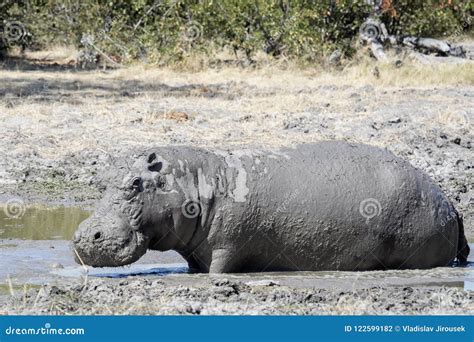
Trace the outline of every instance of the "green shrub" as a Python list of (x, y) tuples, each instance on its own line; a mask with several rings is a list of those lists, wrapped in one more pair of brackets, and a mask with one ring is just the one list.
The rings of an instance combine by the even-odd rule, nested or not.
[(451, 1), (452, 5), (448, 5), (450, 1), (440, 1), (426, 0), (422, 1), (404, 0), (393, 0), (392, 9), (396, 11), (396, 16), (392, 11), (387, 11), (381, 16), (392, 34), (431, 37), (444, 37), (462, 33), (462, 32), (472, 30), (471, 18), (474, 13), (474, 2), (470, 1)]
[[(373, 10), (365, 0), (338, 0), (328, 1), (306, 0), (142, 0), (120, 1), (92, 0), (41, 0), (23, 1), (3, 0), (0, 10), (3, 32), (0, 44), (0, 54), (10, 46), (17, 45), (38, 49), (57, 44), (72, 45), (96, 55), (99, 50), (117, 62), (128, 62), (136, 60), (151, 62), (180, 60), (193, 53), (200, 52), (210, 54), (223, 47), (231, 48), (237, 54), (243, 54), (249, 61), (259, 50), (276, 57), (283, 56), (313, 61), (339, 47), (347, 56), (352, 53), (360, 26)], [(472, 30), (473, 1), (467, 0), (423, 1), (394, 0), (387, 1), (381, 17), (391, 33), (404, 35), (441, 36), (458, 34)], [(4, 29), (10, 23), (22, 23), (26, 33), (19, 40), (5, 39)]]

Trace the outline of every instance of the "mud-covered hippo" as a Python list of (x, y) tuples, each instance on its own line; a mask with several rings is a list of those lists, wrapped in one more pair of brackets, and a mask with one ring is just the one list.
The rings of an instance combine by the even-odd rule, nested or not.
[(456, 258), (465, 263), (469, 252), (460, 217), (438, 186), (425, 174), (386, 150), (365, 145), (340, 142), (322, 142), (275, 150), (249, 150), (227, 151), (180, 146), (157, 147), (133, 157), (127, 175), (109, 186), (95, 213), (80, 225), (72, 241), (79, 262), (98, 267), (126, 265), (139, 259), (148, 249), (161, 251), (175, 250), (185, 258), (191, 270), (210, 273), (261, 271), (357, 270), (424, 268), (450, 265)]

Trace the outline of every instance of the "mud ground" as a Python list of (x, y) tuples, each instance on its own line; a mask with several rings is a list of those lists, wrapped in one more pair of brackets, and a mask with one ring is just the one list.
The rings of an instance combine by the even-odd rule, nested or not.
[[(462, 82), (423, 81), (423, 73), (413, 75), (413, 80), (401, 83), (383, 69), (375, 75), (370, 69), (361, 78), (338, 71), (331, 76), (317, 72), (266, 69), (252, 70), (234, 68), (193, 73), (139, 68), (111, 71), (85, 71), (66, 68), (42, 67), (25, 70), (9, 66), (0, 71), (0, 201), (18, 198), (26, 203), (71, 204), (89, 207), (99, 198), (104, 184), (103, 171), (137, 148), (147, 148), (153, 145), (182, 144), (225, 147), (291, 145), (304, 142), (339, 139), (385, 147), (429, 174), (442, 188), (463, 216), (468, 240), (474, 240), (474, 189), (473, 162), (474, 84)], [(251, 286), (234, 282), (193, 286), (165, 286), (159, 281), (142, 280), (93, 280), (83, 287), (79, 285), (48, 286), (40, 293), (31, 293), (12, 301), (5, 309), (9, 313), (159, 313), (241, 314), (398, 313), (472, 313), (472, 291), (457, 288), (431, 287), (380, 287), (342, 291), (337, 289), (300, 289), (284, 286)]]
[(104, 281), (95, 279), (82, 285), (47, 286), (39, 290), (32, 290), (23, 295), (11, 298), (8, 304), (4, 305), (2, 310), (4, 314), (48, 314), (107, 315), (114, 314), (137, 315), (147, 314), (170, 315), (229, 315), (342, 315), (368, 315), (431, 314), (470, 315), (474, 314), (474, 292), (454, 287), (376, 287), (346, 290), (332, 288), (328, 289), (316, 288), (297, 288), (279, 285), (272, 282), (243, 283), (222, 278), (207, 281), (199, 286), (179, 285), (168, 285), (165, 281), (144, 279), (134, 280), (125, 279)]

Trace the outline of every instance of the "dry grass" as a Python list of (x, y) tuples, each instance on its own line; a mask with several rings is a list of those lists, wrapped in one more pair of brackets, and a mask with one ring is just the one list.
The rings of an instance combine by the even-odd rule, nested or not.
[[(327, 128), (321, 132), (312, 129), (309, 134), (292, 136), (292, 142), (337, 138), (368, 142), (364, 134), (352, 134), (353, 127), (370, 124), (374, 119), (381, 119), (380, 111), (385, 107), (417, 105), (403, 89), (410, 86), (423, 94), (416, 97), (425, 106), (435, 104), (426, 115), (411, 118), (421, 125), (442, 127), (452, 125), (454, 130), (471, 125), (466, 109), (469, 105), (445, 96), (442, 92), (428, 92), (435, 87), (473, 86), (474, 64), (429, 66), (406, 63), (401, 69), (390, 65), (378, 65), (380, 77), (373, 76), (373, 64), (361, 59), (358, 65), (350, 65), (341, 70), (324, 70), (316, 68), (301, 69), (289, 64), (283, 69), (279, 66), (268, 66), (251, 69), (228, 67), (190, 72), (179, 72), (170, 68), (159, 69), (141, 65), (106, 72), (12, 71), (0, 70), (0, 78), (8, 84), (7, 93), (0, 102), (0, 109), (3, 114), (1, 121), (7, 132), (2, 139), (18, 140), (13, 152), (22, 153), (34, 146), (35, 151), (48, 158), (75, 152), (91, 147), (108, 151), (124, 145), (144, 146), (153, 143), (164, 143), (176, 140), (186, 142), (190, 139), (201, 145), (220, 143), (249, 143), (284, 144), (288, 142), (288, 137), (275, 135), (288, 121), (301, 120)], [(381, 137), (370, 143), (385, 146), (387, 142), (397, 138), (395, 134)], [(69, 50), (54, 52), (65, 57)]]
[(423, 65), (414, 61), (408, 62), (403, 66), (399, 68), (392, 64), (380, 64), (378, 68), (381, 76), (374, 81), (375, 76), (373, 74), (374, 67), (373, 63), (366, 61), (358, 65), (349, 67), (344, 70), (347, 79), (353, 84), (360, 82), (368, 82), (383, 86), (425, 86), (436, 85), (440, 86), (457, 85), (474, 85), (474, 62), (462, 64), (445, 64)]
[[(332, 68), (314, 67), (300, 68), (298, 64), (289, 62), (278, 64), (267, 64), (253, 68), (245, 68), (228, 66), (214, 69), (192, 68), (178, 71), (176, 67), (166, 68), (154, 68), (149, 66), (137, 65), (117, 71), (117, 76), (125, 78), (132, 77), (136, 78), (146, 73), (147, 77), (164, 77), (179, 82), (197, 80), (210, 83), (223, 80), (238, 82), (244, 80), (253, 84), (271, 86), (285, 83), (285, 86), (318, 85), (330, 84), (391, 86), (474, 85), (474, 62), (469, 62), (462, 64), (444, 64), (424, 65), (414, 61), (407, 60), (402, 67), (397, 67), (392, 63), (383, 64), (375, 63), (366, 57), (354, 63), (350, 63), (343, 68)], [(381, 75), (377, 78), (373, 72), (376, 65)]]
[(10, 55), (13, 57), (22, 58), (26, 58), (29, 60), (36, 61), (44, 63), (56, 63), (60, 65), (72, 65), (76, 63), (79, 52), (78, 50), (71, 46), (55, 46), (46, 50), (30, 51), (21, 52), (20, 48), (15, 48), (10, 51)]

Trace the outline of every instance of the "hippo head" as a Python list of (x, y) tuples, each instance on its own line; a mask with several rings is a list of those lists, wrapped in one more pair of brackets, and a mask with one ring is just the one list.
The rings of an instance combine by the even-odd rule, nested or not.
[(196, 226), (196, 217), (183, 217), (181, 210), (182, 205), (185, 200), (183, 192), (173, 186), (175, 182), (171, 171), (173, 166), (153, 152), (148, 152), (138, 158), (137, 162), (125, 171), (126, 175), (117, 178), (109, 184), (103, 199), (99, 203), (93, 215), (81, 223), (74, 236), (73, 243), (77, 262), (96, 267), (119, 266), (129, 264), (137, 260), (146, 253), (147, 249), (165, 250), (174, 249), (190, 238), (186, 232), (193, 232), (192, 225)]

